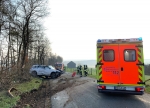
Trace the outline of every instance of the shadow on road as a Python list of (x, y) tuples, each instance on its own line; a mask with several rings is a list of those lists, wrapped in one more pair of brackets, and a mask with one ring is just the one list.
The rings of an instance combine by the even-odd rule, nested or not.
[(107, 93), (99, 93), (100, 98), (101, 96), (100, 101), (103, 102), (108, 101), (106, 102), (110, 105), (108, 106), (112, 106), (112, 108), (116, 107), (117, 108), (122, 107), (120, 106), (124, 106), (121, 108), (148, 108), (145, 101), (141, 100), (141, 98), (142, 96), (135, 95), (125, 94), (121, 94)]
[[(97, 89), (96, 85), (97, 87), (96, 83), (91, 83), (93, 84), (88, 83), (90, 84), (85, 85), (85, 90), (89, 90), (86, 92), (91, 95), (88, 97), (93, 97), (91, 98), (94, 100), (87, 100), (89, 98), (87, 97), (85, 97), (88, 102), (86, 104), (90, 103), (94, 103), (93, 107), (96, 108), (98, 108), (100, 106), (103, 108), (150, 108), (150, 103), (148, 98), (146, 94), (144, 95), (139, 95), (125, 94), (109, 93), (98, 93)], [(97, 95), (99, 96), (96, 96)]]
[(111, 96), (116, 97), (134, 97), (136, 96), (131, 94), (130, 96), (130, 94), (126, 94), (116, 93), (98, 93), (102, 95), (100, 96), (109, 96), (113, 97)]

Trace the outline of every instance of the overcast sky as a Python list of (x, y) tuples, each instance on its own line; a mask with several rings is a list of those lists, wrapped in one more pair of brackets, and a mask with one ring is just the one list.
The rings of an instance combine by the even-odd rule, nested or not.
[(49, 3), (50, 13), (49, 17), (45, 21), (45, 26), (47, 29), (46, 34), (50, 40), (53, 53), (56, 53), (64, 58), (64, 60), (83, 60), (96, 59), (96, 43), (97, 39), (121, 38), (143, 37), (144, 45), (144, 55), (146, 59), (150, 59), (150, 4), (150, 0), (50, 0)]

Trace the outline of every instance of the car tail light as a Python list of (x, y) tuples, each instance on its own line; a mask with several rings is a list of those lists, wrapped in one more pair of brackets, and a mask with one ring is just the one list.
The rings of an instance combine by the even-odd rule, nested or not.
[(98, 89), (106, 89), (106, 86), (97, 86)]
[(144, 88), (136, 87), (135, 90), (136, 91), (138, 92), (144, 90)]

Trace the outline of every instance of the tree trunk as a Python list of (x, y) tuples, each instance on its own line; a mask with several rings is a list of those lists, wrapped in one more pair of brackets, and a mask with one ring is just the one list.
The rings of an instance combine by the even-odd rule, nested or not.
[(19, 49), (17, 61), (17, 67), (18, 69), (18, 65), (20, 62), (20, 57), (22, 45), (22, 41), (19, 46)]

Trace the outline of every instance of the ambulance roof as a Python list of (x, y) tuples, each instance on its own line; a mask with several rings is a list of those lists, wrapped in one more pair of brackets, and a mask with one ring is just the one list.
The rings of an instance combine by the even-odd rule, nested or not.
[(97, 43), (129, 43), (138, 42), (142, 42), (142, 37), (138, 37), (140, 38), (134, 38), (120, 39), (99, 39), (98, 38)]

